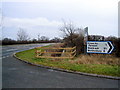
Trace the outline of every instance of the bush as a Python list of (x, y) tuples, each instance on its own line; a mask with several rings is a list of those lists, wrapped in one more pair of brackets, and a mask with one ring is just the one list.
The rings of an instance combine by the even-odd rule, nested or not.
[(83, 41), (84, 37), (82, 35), (74, 34), (73, 33), (72, 40), (69, 39), (71, 39), (70, 36), (64, 38), (64, 42), (66, 47), (72, 47), (76, 46), (76, 54), (78, 55), (82, 53), (84, 53), (84, 47), (83, 49), (84, 45)]
[(110, 36), (105, 39), (107, 41), (111, 41), (114, 47), (113, 54), (114, 55), (118, 57), (120, 57), (120, 38), (114, 37), (115, 36)]

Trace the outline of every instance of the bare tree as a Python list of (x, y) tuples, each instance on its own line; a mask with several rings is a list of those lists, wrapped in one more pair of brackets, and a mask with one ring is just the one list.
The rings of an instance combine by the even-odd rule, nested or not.
[(43, 41), (49, 41), (49, 38), (45, 36), (41, 36), (40, 40), (41, 39)]
[(40, 33), (38, 33), (38, 41), (40, 41)]
[(63, 20), (63, 25), (60, 29), (60, 32), (61, 30), (64, 34), (64, 36), (72, 36), (76, 31), (75, 27), (72, 22), (67, 23), (64, 21)]
[(50, 41), (57, 42), (61, 42), (63, 40), (59, 39), (61, 38), (55, 37)]
[(83, 33), (83, 29), (77, 28), (76, 28), (74, 24), (70, 22), (69, 23), (63, 22), (63, 25), (60, 29), (60, 31), (62, 31), (64, 35), (64, 38), (63, 36), (64, 40), (63, 38), (65, 45), (69, 47), (71, 47), (76, 46), (77, 54), (77, 55), (81, 53), (82, 51), (83, 53), (83, 38), (84, 40)]
[(20, 28), (19, 29), (19, 30), (17, 34), (18, 39), (17, 37), (18, 41), (28, 41), (30, 39), (27, 33), (24, 29)]
[(75, 41), (73, 40), (75, 36), (76, 32), (77, 29), (75, 27), (72, 22), (67, 23), (64, 21), (63, 20), (63, 25), (64, 26), (60, 27), (60, 31), (62, 31), (64, 36), (63, 35), (64, 39), (68, 40), (70, 46), (75, 46), (73, 42)]

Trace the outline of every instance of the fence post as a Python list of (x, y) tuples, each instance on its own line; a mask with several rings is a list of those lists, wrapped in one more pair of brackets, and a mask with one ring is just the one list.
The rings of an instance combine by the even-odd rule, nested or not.
[[(39, 46), (38, 48), (35, 48), (35, 52), (36, 50), (35, 55), (35, 56), (39, 58), (59, 58), (61, 59), (66, 58), (70, 58), (68, 59), (73, 58), (74, 58), (74, 57), (76, 54), (76, 47), (66, 48), (42, 48), (44, 49), (44, 53), (43, 50), (42, 52)], [(54, 53), (57, 54), (63, 54), (63, 55), (59, 57), (60, 56), (56, 57), (51, 56), (52, 52), (54, 55)], [(61, 49), (59, 50), (63, 49), (64, 52), (61, 52), (57, 51), (59, 52), (55, 51), (49, 51), (49, 49), (52, 50), (50, 49), (55, 50)], [(51, 54), (50, 55), (50, 56), (47, 56), (47, 53)], [(41, 56), (41, 53), (43, 53), (43, 56)], [(40, 50), (38, 50), (39, 48)], [(67, 56), (66, 57), (66, 55), (67, 55)], [(62, 58), (62, 56), (63, 56), (63, 57)]]

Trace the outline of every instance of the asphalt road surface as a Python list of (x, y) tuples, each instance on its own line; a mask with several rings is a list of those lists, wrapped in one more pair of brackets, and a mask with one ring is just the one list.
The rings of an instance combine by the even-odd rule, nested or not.
[(16, 52), (21, 51), (34, 48), (35, 47), (46, 45), (48, 44), (32, 44), (30, 45), (19, 45), (3, 46), (2, 51), (2, 88), (118, 88), (118, 80), (114, 80), (110, 79), (102, 78), (87, 76), (75, 74), (63, 72), (50, 69), (47, 69), (35, 66), (30, 65), (18, 60), (11, 55)]

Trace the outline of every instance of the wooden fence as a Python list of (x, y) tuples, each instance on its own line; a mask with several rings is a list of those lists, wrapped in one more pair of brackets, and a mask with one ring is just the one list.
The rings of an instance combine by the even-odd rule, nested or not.
[(75, 57), (76, 53), (76, 45), (75, 47), (69, 48), (55, 48), (41, 47), (37, 47), (35, 52), (35, 56), (38, 58), (48, 58), (61, 59), (68, 59), (66, 58), (71, 59), (73, 59)]

